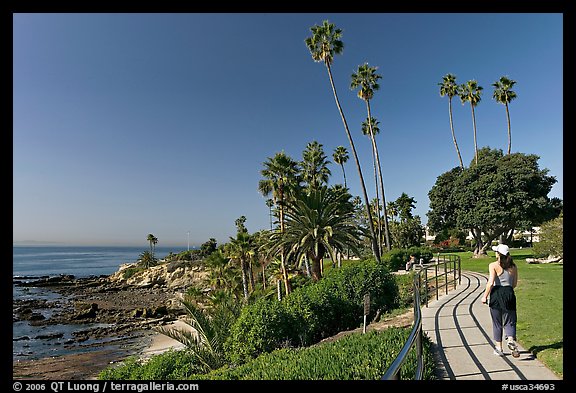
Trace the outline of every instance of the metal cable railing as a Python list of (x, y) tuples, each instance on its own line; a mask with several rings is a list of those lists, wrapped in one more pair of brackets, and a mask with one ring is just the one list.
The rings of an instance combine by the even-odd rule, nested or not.
[[(430, 280), (433, 280), (436, 299), (439, 299), (439, 290), (444, 287), (446, 295), (451, 284), (456, 288), (457, 284), (461, 284), (461, 268), (460, 257), (456, 255), (444, 255), (438, 257), (434, 262), (421, 265), (414, 265), (417, 270), (414, 276), (413, 285), (414, 319), (413, 326), (407, 341), (396, 358), (387, 370), (381, 379), (384, 380), (399, 380), (401, 369), (414, 345), (416, 346), (417, 365), (414, 380), (421, 380), (424, 368), (422, 345), (423, 336), (421, 308), (421, 292), (423, 292), (424, 301), (427, 308), (430, 295), (429, 290)], [(432, 278), (428, 275), (433, 271)], [(443, 281), (440, 285), (439, 279)], [(443, 269), (438, 268), (443, 265)]]

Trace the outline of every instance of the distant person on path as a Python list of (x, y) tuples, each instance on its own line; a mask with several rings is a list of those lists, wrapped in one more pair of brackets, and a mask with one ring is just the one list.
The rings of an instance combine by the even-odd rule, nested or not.
[(405, 267), (406, 271), (410, 271), (410, 270), (415, 263), (416, 263), (415, 257), (412, 253), (410, 256), (410, 259), (406, 262), (406, 266)]
[(516, 325), (517, 321), (516, 300), (514, 289), (517, 285), (518, 275), (517, 267), (510, 256), (509, 247), (504, 244), (500, 244), (491, 248), (496, 252), (497, 261), (493, 262), (489, 264), (489, 277), (484, 294), (481, 299), (482, 303), (487, 303), (488, 296), (493, 330), (493, 338), (495, 342), (494, 354), (500, 356), (504, 356), (502, 344), (503, 334), (513, 357), (519, 357), (519, 353), (516, 342)]

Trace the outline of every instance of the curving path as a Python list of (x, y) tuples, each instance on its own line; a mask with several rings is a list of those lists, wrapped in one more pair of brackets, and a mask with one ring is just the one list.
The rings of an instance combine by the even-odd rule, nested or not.
[(461, 284), (435, 300), (429, 302), (428, 307), (422, 306), (423, 329), (434, 344), (435, 354), (440, 369), (438, 378), (445, 380), (561, 380), (534, 356), (519, 345), (520, 357), (513, 358), (506, 346), (504, 350), (506, 356), (500, 357), (493, 354), (492, 326), (488, 306), (480, 301), (487, 282), (487, 276), (474, 272), (463, 271)]

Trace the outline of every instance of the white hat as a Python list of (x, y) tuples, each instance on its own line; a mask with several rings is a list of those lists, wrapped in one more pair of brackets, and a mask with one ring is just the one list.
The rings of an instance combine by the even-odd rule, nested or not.
[(492, 250), (497, 252), (503, 255), (508, 255), (509, 253), (509, 248), (507, 245), (503, 244), (498, 244), (500, 245), (494, 246), (493, 245)]

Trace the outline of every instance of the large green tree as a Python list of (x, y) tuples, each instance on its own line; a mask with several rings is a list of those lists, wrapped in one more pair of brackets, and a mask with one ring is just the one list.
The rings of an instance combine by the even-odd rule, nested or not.
[(442, 97), (447, 96), (449, 100), (449, 118), (453, 141), (456, 150), (460, 165), (460, 169), (464, 168), (463, 162), (458, 145), (456, 138), (453, 124), (452, 107), (452, 98), (458, 95), (458, 86), (456, 83), (456, 76), (449, 73), (444, 76), (441, 83), (437, 83), (440, 85), (440, 96)]
[(473, 128), (474, 145), (475, 153), (474, 158), (476, 166), (478, 163), (478, 156), (477, 133), (475, 113), (475, 108), (481, 100), (481, 94), (483, 87), (479, 86), (477, 80), (470, 80), (463, 84), (460, 85), (458, 91), (462, 104), (469, 102), (471, 107), (472, 114)]
[(286, 229), (284, 233), (276, 232), (271, 239), (275, 247), (289, 249), (289, 256), (293, 256), (300, 262), (305, 255), (312, 263), (312, 278), (316, 281), (322, 277), (321, 263), (324, 257), (328, 254), (334, 261), (338, 259), (335, 253), (350, 249), (358, 256), (358, 246), (365, 235), (354, 221), (354, 206), (351, 200), (351, 196), (345, 189), (323, 186), (308, 193), (300, 191), (296, 193), (295, 198), (286, 205)]
[[(375, 137), (375, 131), (372, 122), (373, 118), (371, 112), (370, 101), (373, 99), (375, 91), (379, 90), (380, 86), (377, 81), (383, 77), (376, 73), (377, 67), (371, 67), (366, 63), (359, 66), (356, 72), (352, 74), (350, 88), (353, 89), (359, 89), (357, 95), (358, 97), (366, 102), (367, 112), (367, 123), (376, 163), (376, 167), (378, 171), (378, 181), (376, 183), (376, 187), (380, 186), (383, 213), (385, 242), (387, 250), (391, 250), (390, 240), (386, 207), (386, 203), (382, 172), (378, 149)], [(378, 204), (378, 212), (380, 205)]]
[(381, 261), (379, 249), (373, 223), (369, 200), (358, 155), (343, 111), (336, 90), (331, 70), (331, 66), (335, 55), (342, 53), (344, 46), (341, 39), (342, 35), (342, 30), (335, 27), (335, 25), (326, 20), (320, 25), (316, 25), (310, 28), (312, 35), (305, 39), (305, 43), (311, 54), (312, 58), (315, 62), (322, 62), (326, 66), (331, 86), (337, 107), (340, 114), (356, 165), (362, 190), (370, 228), (372, 249), (376, 260)]
[(505, 105), (506, 111), (508, 130), (508, 147), (507, 154), (511, 154), (511, 130), (509, 110), (509, 103), (518, 96), (511, 88), (515, 85), (516, 81), (509, 79), (508, 77), (502, 76), (499, 80), (492, 84), (494, 88), (493, 97), (498, 103)]
[(414, 210), (416, 206), (416, 202), (413, 197), (409, 197), (407, 193), (403, 193), (394, 201), (389, 203), (390, 208), (394, 213), (393, 217), (397, 217), (399, 219), (392, 219), (390, 223), (390, 231), (394, 247), (407, 249), (413, 246), (419, 246), (424, 233), (420, 217), (412, 215), (412, 210)]
[(541, 257), (553, 256), (563, 258), (563, 214), (561, 213), (558, 217), (542, 224), (540, 228), (539, 241), (534, 244), (534, 252), (536, 256)]
[(547, 195), (556, 181), (555, 177), (547, 175), (548, 169), (538, 169), (538, 155), (518, 153), (503, 156), (502, 149), (492, 149), (485, 147), (480, 150), (478, 156), (478, 165), (473, 165), (461, 171), (456, 167), (440, 176), (428, 194), (430, 201), (430, 211), (428, 215), (428, 224), (432, 230), (438, 232), (449, 227), (470, 231), (475, 241), (474, 256), (486, 255), (486, 251), (494, 240), (503, 234), (507, 234), (517, 228), (525, 221), (538, 226), (546, 215), (542, 213), (549, 211), (552, 201)]

